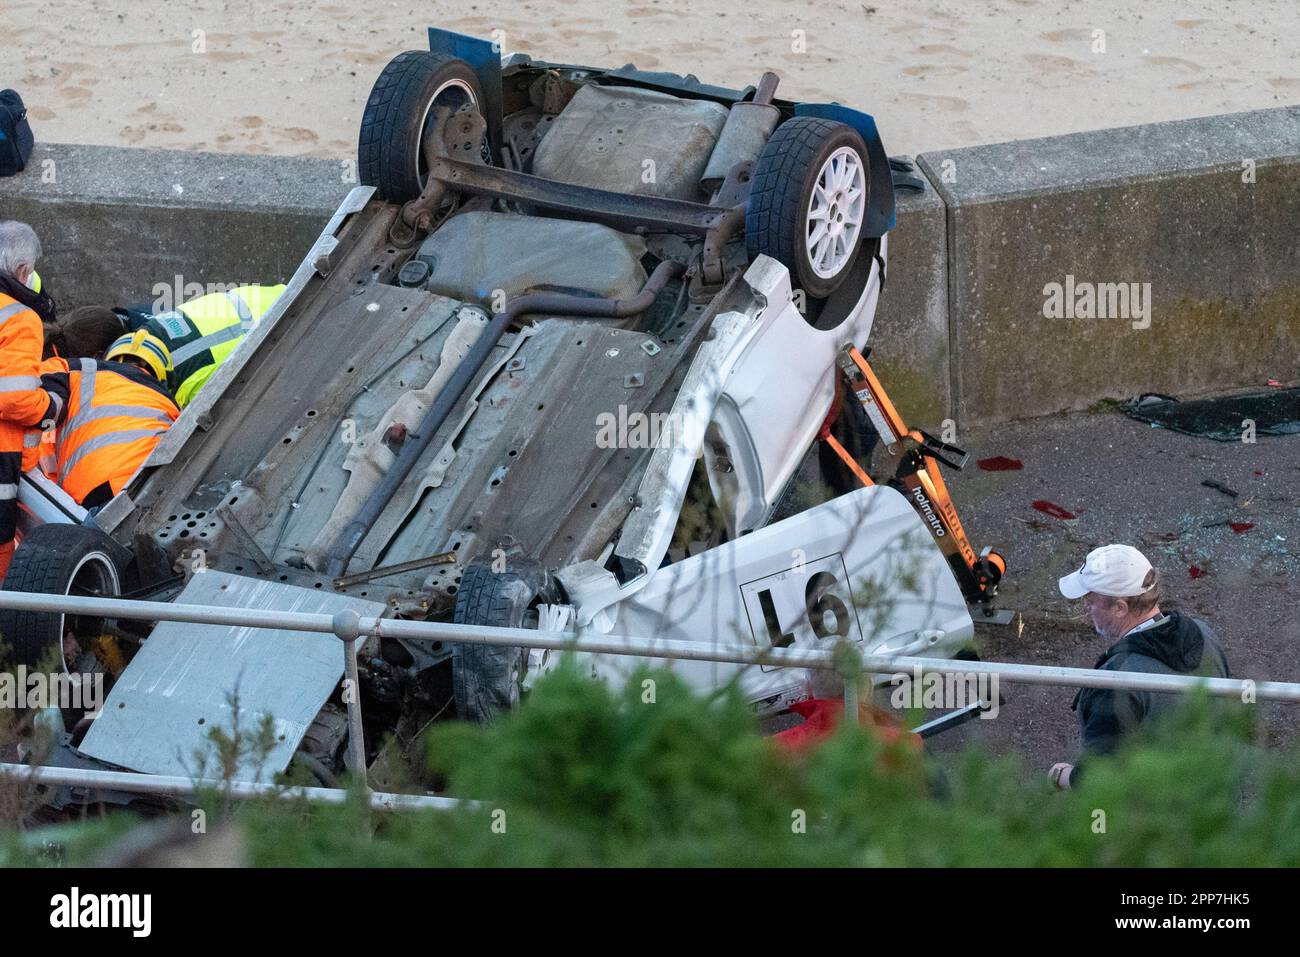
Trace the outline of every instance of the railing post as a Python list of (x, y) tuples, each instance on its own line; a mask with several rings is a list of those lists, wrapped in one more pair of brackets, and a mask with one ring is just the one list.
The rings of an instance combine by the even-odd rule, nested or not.
[(831, 650), (833, 666), (842, 679), (844, 688), (845, 716), (846, 722), (860, 726), (862, 722), (860, 699), (863, 672), (861, 651), (846, 643), (841, 641)]
[(349, 764), (367, 792), (369, 788), (365, 755), (364, 731), (362, 721), (356, 644), (360, 634), (360, 615), (354, 610), (348, 609), (337, 613), (332, 618), (333, 633), (343, 642), (345, 665), (345, 678), (344, 701), (347, 707), (349, 731)]
[(859, 705), (859, 695), (858, 676), (845, 674), (844, 679), (844, 696), (845, 720), (854, 724), (861, 724), (861, 711)]

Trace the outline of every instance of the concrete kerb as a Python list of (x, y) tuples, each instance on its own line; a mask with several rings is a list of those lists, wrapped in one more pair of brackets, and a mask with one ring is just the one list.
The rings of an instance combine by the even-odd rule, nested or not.
[[(1300, 220), (1300, 106), (924, 154), (917, 160), (926, 190), (898, 193), (898, 225), (890, 237), (890, 270), (871, 341), (878, 372), (909, 422), (934, 431), (949, 416), (964, 426), (1051, 414), (1151, 390), (1187, 397), (1300, 378), (1300, 244), (1293, 242), (1293, 223)], [(154, 300), (156, 284), (274, 282), (288, 277), (350, 187), (351, 167), (346, 161), (41, 144), (24, 174), (0, 181), (0, 216), (32, 222), (46, 246), (43, 273), (64, 309), (90, 303), (126, 304)], [(1149, 318), (1074, 319), (1045, 317), (1045, 287), (1150, 285)]]
[[(959, 423), (996, 422), (1086, 408), (1099, 400), (1157, 391), (1184, 397), (1262, 386), (1268, 379), (1295, 381), (1300, 350), (1300, 245), (1294, 241), (1294, 223), (1300, 219), (1300, 107), (1281, 108), (925, 154), (918, 159), (946, 204), (954, 403)], [(1058, 288), (1064, 315), (1048, 315)]]
[[(277, 282), (290, 276), (350, 187), (351, 165), (347, 161), (40, 143), (22, 175), (0, 181), (1, 216), (31, 222), (45, 245), (42, 271), (64, 311), (86, 304), (120, 305), (152, 301), (155, 284)], [(872, 338), (876, 362), (899, 408), (918, 425), (933, 429), (951, 412), (948, 386), (947, 273), (944, 208), (938, 194), (927, 182), (923, 193), (904, 191), (898, 195), (898, 226), (890, 235), (890, 271)]]
[(341, 161), (59, 144), (38, 144), (24, 173), (0, 181), (0, 217), (24, 220), (36, 228), (45, 251), (40, 270), (63, 311), (86, 304), (120, 305), (155, 301), (157, 284), (182, 288), (169, 297), (184, 296), (185, 284), (280, 282), (290, 276), (332, 212), (354, 184), (347, 182), (351, 167)]
[(939, 193), (918, 164), (915, 172), (925, 188), (921, 191), (896, 190), (897, 225), (889, 235), (887, 278), (871, 334), (872, 362), (890, 396), (908, 424), (939, 434), (941, 422), (952, 414), (951, 363), (948, 309), (948, 256), (946, 207)]

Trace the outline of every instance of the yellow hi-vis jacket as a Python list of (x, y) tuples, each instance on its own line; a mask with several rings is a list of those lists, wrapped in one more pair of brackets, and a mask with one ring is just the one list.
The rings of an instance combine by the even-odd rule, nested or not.
[(167, 381), (180, 407), (185, 407), (221, 364), (235, 349), (242, 338), (269, 310), (284, 290), (284, 285), (263, 286), (245, 285), (223, 293), (211, 293), (183, 303), (177, 310), (152, 316), (142, 325), (148, 332), (163, 340), (170, 352), (173, 367)]

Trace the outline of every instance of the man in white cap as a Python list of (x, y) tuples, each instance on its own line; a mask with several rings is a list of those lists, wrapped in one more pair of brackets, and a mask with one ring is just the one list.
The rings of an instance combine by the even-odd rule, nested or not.
[[(1134, 547), (1115, 543), (1092, 550), (1078, 570), (1058, 580), (1060, 591), (1067, 599), (1082, 601), (1098, 634), (1116, 642), (1094, 665), (1100, 670), (1228, 677), (1228, 664), (1216, 638), (1206, 622), (1173, 612), (1166, 614), (1161, 611), (1159, 577), (1148, 560)], [(1143, 722), (1177, 709), (1181, 694), (1086, 687), (1076, 694), (1072, 707), (1078, 713), (1083, 754), (1107, 754), (1116, 748), (1122, 735)], [(1064, 789), (1078, 783), (1082, 761), (1073, 764), (1057, 763), (1049, 773), (1054, 784)]]

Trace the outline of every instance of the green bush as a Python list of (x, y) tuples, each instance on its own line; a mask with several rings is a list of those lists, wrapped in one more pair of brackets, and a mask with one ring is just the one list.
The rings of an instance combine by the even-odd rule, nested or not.
[[(760, 735), (750, 709), (735, 688), (699, 697), (667, 671), (644, 672), (618, 692), (563, 667), (544, 678), (518, 712), (485, 729), (452, 723), (434, 727), (427, 738), (429, 769), (446, 775), (451, 795), (483, 802), (453, 811), (371, 813), (359, 795), (340, 807), (269, 801), (212, 807), (212, 813), (233, 815), (243, 826), (251, 862), (258, 865), (565, 866), (975, 865), (1018, 866), (1143, 865), (1294, 865), (1300, 862), (1300, 766), (1293, 755), (1260, 748), (1241, 720), (1227, 728), (1201, 700), (1183, 718), (1136, 740), (1113, 759), (1094, 761), (1080, 789), (1061, 793), (1011, 758), (993, 758), (974, 750), (945, 761), (945, 770), (905, 746), (886, 747), (870, 734), (847, 727), (805, 760), (793, 761)], [(16, 837), (0, 838), (0, 857), (15, 863), (90, 862), (111, 833), (103, 827), (64, 840), (64, 853), (55, 859)]]

